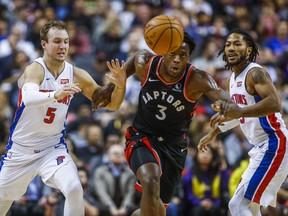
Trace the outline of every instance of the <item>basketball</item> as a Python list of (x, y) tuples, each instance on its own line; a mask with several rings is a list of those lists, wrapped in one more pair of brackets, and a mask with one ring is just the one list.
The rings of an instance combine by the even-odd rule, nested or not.
[(184, 36), (184, 31), (183, 27), (179, 21), (175, 18), (171, 16), (164, 15), (160, 15), (151, 19), (146, 25), (144, 31), (144, 35), (145, 41), (149, 48), (153, 50), (155, 53), (160, 54), (165, 54), (170, 53), (175, 51), (180, 47), (183, 42)]

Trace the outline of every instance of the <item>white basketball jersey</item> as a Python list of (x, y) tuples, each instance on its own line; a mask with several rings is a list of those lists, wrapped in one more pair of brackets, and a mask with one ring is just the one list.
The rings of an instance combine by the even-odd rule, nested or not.
[[(280, 113), (274, 113), (267, 116), (260, 117), (256, 118), (255, 117), (251, 118), (247, 117), (240, 119), (240, 126), (244, 134), (248, 140), (251, 144), (256, 145), (261, 142), (268, 139), (273, 137), (278, 134), (282, 131), (286, 136), (288, 133), (284, 121)], [(246, 89), (246, 80), (247, 74), (251, 68), (258, 67), (262, 67), (256, 63), (250, 63), (243, 72), (241, 72), (235, 79), (235, 73), (231, 74), (229, 86), (230, 90), (230, 96), (233, 101), (241, 107), (252, 106), (263, 99), (258, 96), (254, 96), (249, 94)]]
[[(18, 106), (15, 116), (15, 118), (10, 128), (10, 137), (8, 145), (12, 145), (13, 141), (20, 145), (36, 149), (43, 149), (60, 143), (64, 143), (65, 128), (65, 124), (68, 108), (73, 95), (70, 95), (60, 100), (42, 106), (30, 107), (26, 107), (22, 100), (21, 91), (20, 92)], [(73, 66), (66, 62), (63, 70), (56, 79), (48, 70), (42, 58), (40, 57), (34, 61), (37, 62), (44, 68), (44, 78), (40, 86), (39, 91), (44, 92), (55, 91), (61, 88), (62, 85), (68, 83), (73, 83)]]

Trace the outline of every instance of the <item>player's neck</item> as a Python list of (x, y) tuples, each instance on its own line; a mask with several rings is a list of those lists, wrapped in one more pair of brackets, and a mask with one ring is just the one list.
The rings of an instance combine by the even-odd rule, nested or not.
[(239, 64), (234, 66), (233, 65), (232, 71), (237, 75), (239, 75), (243, 70), (244, 72), (244, 70), (250, 63), (248, 61), (244, 61)]
[(64, 62), (60, 62), (54, 61), (50, 58), (44, 55), (43, 58), (44, 61), (47, 68), (51, 74), (55, 77), (57, 77), (62, 71), (64, 67)]

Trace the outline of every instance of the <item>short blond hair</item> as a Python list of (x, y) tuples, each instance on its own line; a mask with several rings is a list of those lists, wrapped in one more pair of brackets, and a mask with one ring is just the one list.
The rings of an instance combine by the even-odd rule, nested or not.
[(47, 36), (50, 29), (54, 28), (62, 30), (66, 30), (68, 32), (67, 30), (66, 23), (62, 21), (51, 21), (47, 22), (41, 29), (40, 32), (40, 39), (48, 42), (48, 36)]

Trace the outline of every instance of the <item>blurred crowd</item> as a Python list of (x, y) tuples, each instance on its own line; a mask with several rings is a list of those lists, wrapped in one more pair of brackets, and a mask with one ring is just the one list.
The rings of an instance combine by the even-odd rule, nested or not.
[[(125, 60), (139, 49), (148, 49), (143, 36), (144, 26), (154, 16), (164, 14), (173, 16), (180, 20), (186, 30), (195, 40), (197, 47), (191, 58), (191, 63), (197, 67), (210, 73), (221, 87), (225, 89), (225, 81), (232, 71), (226, 71), (221, 57), (217, 57), (218, 51), (222, 48), (224, 39), (231, 29), (239, 27), (251, 34), (259, 46), (259, 55), (257, 62), (267, 69), (282, 98), (282, 113), (286, 121), (288, 116), (288, 0), (282, 0), (79, 0), (0, 0), (0, 154), (4, 154), (9, 132), (9, 127), (17, 107), (18, 97), (17, 80), (27, 65), (36, 58), (42, 55), (39, 32), (40, 28), (49, 20), (62, 20), (67, 23), (70, 39), (69, 55), (67, 61), (88, 71), (99, 85), (103, 85), (107, 82), (104, 75), (108, 70), (106, 61), (116, 58)], [(103, 109), (92, 111), (90, 101), (83, 96), (77, 94), (72, 101), (68, 115), (66, 139), (71, 153), (79, 169), (79, 174), (85, 193), (85, 211), (87, 216), (128, 216), (138, 207), (141, 194), (134, 189), (136, 179), (125, 162), (123, 151), (125, 141), (124, 136), (127, 127), (133, 120), (136, 109), (140, 84), (135, 77), (130, 77), (127, 82), (127, 91), (125, 100), (118, 111), (113, 112)], [(207, 152), (198, 152), (197, 145), (200, 138), (210, 130), (209, 121), (214, 112), (210, 107), (210, 101), (204, 97), (198, 103), (189, 132), (190, 140), (187, 159), (183, 177), (167, 211), (167, 216), (227, 216), (227, 205), (249, 160), (247, 153), (252, 147), (247, 141), (238, 127), (219, 136), (216, 142), (209, 147)], [(62, 216), (64, 198), (59, 191), (46, 187), (39, 178), (35, 178), (29, 186), (27, 192), (11, 207), (10, 216)], [(288, 181), (283, 184), (278, 194), (277, 209), (263, 209), (263, 215), (288, 215)]]

